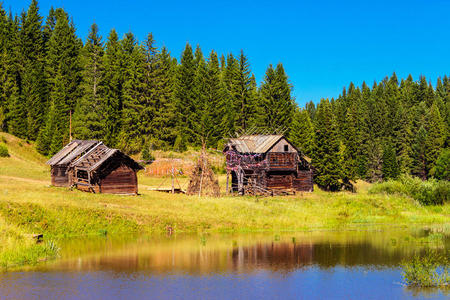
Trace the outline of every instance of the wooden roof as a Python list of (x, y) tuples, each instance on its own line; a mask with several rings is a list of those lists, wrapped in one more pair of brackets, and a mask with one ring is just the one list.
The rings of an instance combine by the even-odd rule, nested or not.
[(89, 172), (95, 171), (105, 162), (110, 158), (114, 156), (118, 156), (128, 162), (129, 166), (136, 170), (144, 169), (139, 164), (127, 155), (123, 153), (117, 149), (111, 149), (100, 143), (87, 152), (87, 153), (72, 163), (70, 166), (79, 169), (83, 169)]
[(243, 153), (265, 153), (269, 150), (282, 139), (286, 138), (282, 135), (249, 135), (245, 136), (242, 136), (238, 138), (234, 138), (230, 139), (228, 145), (234, 147), (238, 152)]
[(67, 165), (94, 146), (100, 142), (93, 140), (73, 140), (64, 147), (49, 160), (48, 159), (47, 164), (52, 166), (59, 165)]

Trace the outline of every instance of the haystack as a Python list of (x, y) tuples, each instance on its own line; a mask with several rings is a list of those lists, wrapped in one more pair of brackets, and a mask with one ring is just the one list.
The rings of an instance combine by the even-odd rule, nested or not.
[(219, 185), (218, 180), (215, 175), (207, 158), (205, 152), (203, 152), (197, 162), (192, 171), (189, 184), (186, 192), (188, 195), (211, 196), (216, 197), (220, 197), (220, 189)]

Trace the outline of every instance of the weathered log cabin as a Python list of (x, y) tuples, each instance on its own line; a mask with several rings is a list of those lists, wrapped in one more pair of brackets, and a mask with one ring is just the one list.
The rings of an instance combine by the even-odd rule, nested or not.
[(298, 150), (282, 135), (249, 135), (231, 139), (230, 138), (223, 151), (226, 157), (227, 181), (227, 192), (229, 184), (229, 175), (231, 175), (231, 191), (241, 194), (274, 194), (291, 193), (297, 191), (313, 191), (313, 173), (308, 158)]
[(77, 159), (81, 157), (85, 154), (92, 148), (99, 144), (99, 141), (91, 140), (73, 140), (64, 147), (49, 160), (48, 159), (47, 163), (51, 168), (51, 183), (53, 186), (66, 187), (72, 186), (71, 176), (69, 174), (69, 167), (72, 162)]
[[(80, 190), (96, 193), (131, 194), (138, 194), (137, 171), (143, 169), (137, 162), (117, 149), (112, 149), (105, 146), (102, 142), (92, 141), (80, 141), (78, 140), (70, 143), (59, 152), (48, 162), (52, 167), (52, 184), (59, 186), (73, 186)], [(93, 144), (88, 147), (83, 147), (84, 150), (80, 152), (81, 146), (88, 144)], [(64, 161), (64, 165), (59, 165), (58, 161)], [(66, 158), (59, 159), (62, 155)], [(75, 152), (82, 155), (74, 155)], [(65, 170), (63, 174), (60, 170)], [(76, 144), (79, 146), (72, 146)]]

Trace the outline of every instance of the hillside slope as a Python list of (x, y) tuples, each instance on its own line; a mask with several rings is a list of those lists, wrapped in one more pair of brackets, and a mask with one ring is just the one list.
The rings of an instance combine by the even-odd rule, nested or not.
[[(213, 198), (162, 193), (149, 190), (147, 185), (159, 185), (164, 178), (139, 175), (139, 186), (140, 196), (127, 196), (85, 193), (80, 191), (50, 186), (49, 168), (45, 163), (46, 159), (37, 153), (33, 144), (29, 144), (11, 135), (0, 133), (0, 144), (4, 138), (11, 156), (7, 158), (0, 158), (0, 233), (0, 266), (8, 266), (35, 263), (44, 257), (52, 257), (58, 249), (51, 240), (66, 236), (128, 233), (159, 233), (166, 232), (169, 226), (175, 233), (186, 232), (222, 232), (267, 231), (272, 232), (335, 228), (365, 228), (369, 226), (415, 226), (421, 224), (445, 224), (450, 214), (449, 205), (423, 207), (410, 198), (377, 194), (369, 196), (366, 183), (359, 183), (359, 192), (354, 194), (346, 192), (329, 193), (318, 190), (314, 192), (282, 197), (234, 197), (228, 196)], [(35, 245), (29, 235), (38, 233), (44, 235), (44, 243)]]

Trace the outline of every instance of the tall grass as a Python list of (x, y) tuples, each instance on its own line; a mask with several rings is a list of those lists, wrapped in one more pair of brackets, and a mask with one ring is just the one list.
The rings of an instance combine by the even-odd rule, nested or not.
[(431, 253), (426, 256), (421, 257), (416, 255), (412, 260), (407, 262), (405, 260), (402, 264), (403, 269), (402, 276), (407, 286), (414, 287), (446, 287), (450, 285), (449, 262), (447, 256), (440, 255), (433, 253)]
[(450, 201), (450, 182), (432, 179), (425, 181), (418, 179), (420, 178), (403, 175), (397, 180), (390, 180), (385, 182), (374, 184), (369, 190), (370, 194), (382, 193), (389, 194), (396, 194), (410, 197), (418, 201), (423, 205), (441, 205)]

